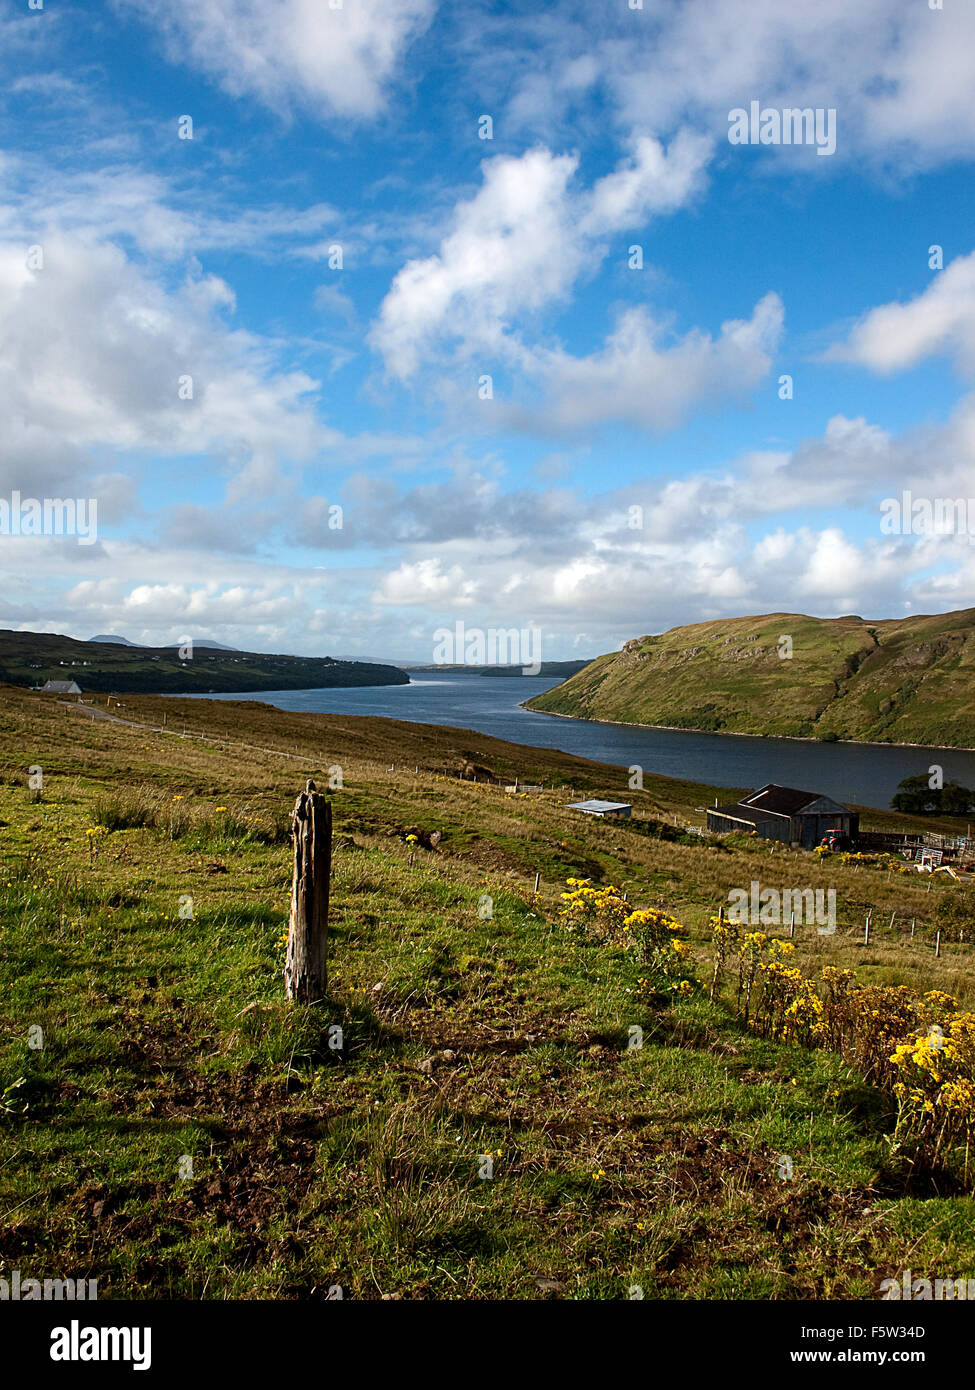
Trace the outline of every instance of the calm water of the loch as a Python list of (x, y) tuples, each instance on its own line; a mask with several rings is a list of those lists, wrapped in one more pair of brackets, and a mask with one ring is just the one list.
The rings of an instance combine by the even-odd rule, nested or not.
[(548, 716), (523, 710), (520, 703), (558, 683), (550, 677), (490, 677), (412, 673), (410, 685), (212, 695), (207, 698), (260, 700), (290, 711), (369, 715), (470, 729), (518, 743), (551, 748), (626, 767), (636, 764), (653, 773), (729, 787), (756, 787), (770, 781), (825, 793), (844, 801), (886, 808), (900, 780), (940, 763), (946, 780), (953, 778), (967, 786), (975, 786), (975, 752), (842, 743), (833, 744), (639, 728)]

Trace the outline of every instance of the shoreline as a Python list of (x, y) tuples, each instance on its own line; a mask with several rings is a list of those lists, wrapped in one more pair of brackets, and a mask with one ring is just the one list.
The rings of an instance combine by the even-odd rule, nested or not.
[(653, 730), (718, 737), (772, 740), (842, 746), (910, 749), (927, 750), (937, 752), (958, 752), (975, 753), (975, 747), (963, 745), (930, 745), (896, 741), (884, 741), (860, 739), (848, 739), (822, 740), (814, 737), (778, 734), (760, 734), (741, 731), (693, 729), (683, 727), (604, 719), (581, 715), (571, 715), (555, 711), (532, 709), (527, 702), (519, 702), (519, 707), (528, 713), (587, 722), (614, 727)]

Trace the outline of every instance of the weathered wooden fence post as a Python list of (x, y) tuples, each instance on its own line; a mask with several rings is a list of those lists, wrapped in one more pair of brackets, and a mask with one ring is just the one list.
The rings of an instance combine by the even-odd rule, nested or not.
[(332, 837), (332, 807), (327, 798), (316, 790), (314, 782), (309, 779), (305, 791), (298, 796), (292, 814), (293, 878), (285, 975), (286, 994), (289, 999), (301, 1003), (312, 1003), (325, 997), (327, 987), (327, 936)]

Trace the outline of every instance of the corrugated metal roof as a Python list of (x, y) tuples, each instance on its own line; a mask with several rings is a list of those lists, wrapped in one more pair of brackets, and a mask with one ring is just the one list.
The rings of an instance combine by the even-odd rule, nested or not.
[[(795, 815), (814, 802), (822, 800), (833, 801), (821, 793), (813, 792), (768, 783), (766, 786), (744, 798), (741, 804), (775, 814), (787, 816)], [(839, 806), (840, 802), (832, 804)]]
[(620, 803), (596, 799), (570, 804), (569, 809), (577, 809), (593, 813), (607, 812), (613, 810), (632, 810), (632, 803)]
[(764, 813), (760, 809), (748, 806), (742, 803), (737, 803), (708, 809), (711, 813), (753, 824), (757, 824), (771, 821), (775, 818), (770, 813)]

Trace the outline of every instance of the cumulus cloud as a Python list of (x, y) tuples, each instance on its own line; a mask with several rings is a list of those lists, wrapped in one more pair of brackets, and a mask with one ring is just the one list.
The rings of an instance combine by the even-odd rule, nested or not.
[(566, 293), (583, 266), (584, 243), (570, 222), (568, 186), (578, 166), (578, 158), (535, 148), (519, 158), (500, 156), (484, 162), (482, 187), (473, 198), (457, 206), (453, 226), (435, 256), (408, 262), (398, 273), (382, 305), (372, 338), (393, 376), (412, 377), (429, 352), (445, 341), (460, 342), (469, 350), (478, 347), (501, 350), (512, 313), (535, 310)]
[(195, 0), (115, 0), (121, 8), (137, 11), (164, 34), (169, 59), (204, 70), (234, 97), (253, 97), (269, 108), (284, 113), (300, 106), (317, 114), (364, 118), (375, 116), (382, 107), (403, 56), (412, 41), (426, 28), (435, 10), (435, 0), (354, 0), (334, 7), (326, 0), (208, 0), (202, 5)]
[(439, 557), (429, 557), (414, 561), (405, 561), (383, 578), (375, 595), (377, 602), (387, 605), (402, 606), (470, 606), (477, 591), (477, 583), (466, 576), (462, 565), (455, 564), (445, 568)]
[[(563, 487), (536, 491), (507, 490), (503, 469), (457, 465), (448, 480), (407, 486), (361, 474), (349, 482), (345, 530), (329, 535), (325, 526), (327, 498), (308, 498), (294, 510), (303, 543), (320, 549), (326, 569), (293, 558), (290, 566), (248, 555), (267, 536), (261, 525), (280, 524), (287, 510), (275, 499), (258, 514), (179, 505), (172, 514), (173, 527), (151, 545), (110, 541), (82, 555), (50, 551), (28, 595), (17, 583), (18, 541), (0, 542), (0, 570), (17, 622), (81, 632), (119, 629), (136, 640), (167, 641), (184, 631), (265, 650), (356, 651), (417, 658), (429, 654), (430, 632), (457, 617), (486, 627), (542, 624), (549, 655), (570, 654), (587, 633), (586, 655), (640, 633), (699, 618), (765, 611), (772, 591), (776, 607), (825, 614), (854, 610), (869, 615), (965, 604), (975, 598), (975, 555), (964, 537), (886, 537), (856, 510), (822, 525), (785, 525), (777, 516), (803, 481), (802, 508), (877, 505), (891, 478), (876, 464), (877, 450), (886, 451), (909, 482), (918, 459), (914, 444), (889, 438), (865, 420), (836, 416), (820, 437), (803, 441), (791, 452), (741, 455), (712, 476), (701, 471), (588, 496)], [(370, 563), (352, 563), (349, 544), (372, 552)], [(643, 505), (642, 526), (631, 529), (629, 507)], [(845, 493), (836, 492), (847, 459), (852, 474)]]
[(598, 239), (609, 233), (642, 226), (650, 216), (682, 207), (702, 185), (711, 145), (707, 141), (682, 131), (666, 149), (654, 139), (640, 138), (616, 169), (586, 189), (574, 186), (579, 159), (537, 147), (518, 157), (500, 156), (484, 162), (482, 188), (455, 209), (453, 224), (435, 255), (409, 262), (396, 276), (369, 337), (392, 375), (406, 381), (450, 353), (463, 360), (476, 352), (500, 359), (541, 387), (545, 405), (506, 412), (510, 421), (524, 424), (538, 408), (547, 426), (556, 428), (620, 418), (664, 428), (680, 419), (694, 400), (748, 391), (767, 371), (782, 328), (783, 306), (776, 294), (764, 296), (749, 319), (725, 322), (718, 338), (692, 330), (674, 344), (664, 343), (665, 327), (640, 306), (622, 314), (602, 349), (587, 357), (574, 357), (562, 350), (527, 343), (515, 323), (567, 298), (580, 276), (592, 270), (606, 255)]
[(768, 371), (783, 328), (784, 308), (778, 295), (770, 292), (758, 303), (749, 319), (727, 321), (716, 338), (700, 330), (692, 330), (672, 344), (666, 344), (664, 327), (640, 306), (623, 312), (604, 346), (591, 356), (575, 357), (562, 351), (538, 351), (529, 369), (540, 379), (547, 400), (540, 412), (548, 424), (565, 430), (618, 419), (653, 429), (672, 428), (697, 404), (743, 394), (757, 386)]
[(479, 348), (517, 359), (521, 354), (520, 338), (512, 332), (512, 320), (565, 298), (583, 271), (597, 265), (606, 252), (595, 240), (611, 231), (640, 226), (655, 213), (672, 212), (700, 189), (710, 147), (707, 141), (683, 132), (666, 149), (652, 138), (641, 138), (617, 169), (586, 190), (572, 187), (579, 163), (576, 155), (559, 155), (538, 147), (519, 157), (500, 156), (484, 161), (482, 186), (474, 196), (456, 206), (452, 226), (435, 255), (408, 262), (398, 273), (383, 303), (371, 339), (392, 375), (407, 379), (446, 342), (467, 353)]
[(845, 342), (834, 344), (825, 355), (826, 360), (853, 362), (884, 374), (906, 369), (933, 355), (950, 355), (957, 359), (962, 370), (970, 377), (975, 376), (975, 252), (955, 260), (935, 275), (929, 286), (917, 296), (905, 303), (895, 302), (873, 308), (856, 323)]
[[(608, 529), (556, 555), (520, 551), (516, 563), (497, 549), (443, 544), (435, 556), (405, 562), (388, 572), (372, 592), (377, 626), (388, 612), (412, 608), (448, 623), (461, 615), (468, 626), (505, 627), (541, 624), (551, 640), (550, 652), (566, 653), (577, 634), (597, 632), (600, 651), (638, 634), (700, 619), (769, 610), (768, 592), (775, 592), (775, 607), (831, 615), (844, 611), (906, 611), (931, 559), (906, 539), (855, 538), (840, 527), (777, 529), (753, 538), (738, 524), (700, 525), (695, 537), (646, 537)], [(958, 593), (975, 580), (969, 558), (967, 576)]]
[(606, 101), (622, 129), (665, 133), (685, 124), (726, 139), (729, 110), (759, 99), (765, 106), (834, 107), (838, 115), (838, 146), (835, 158), (806, 160), (807, 151), (782, 148), (742, 152), (742, 158), (777, 165), (791, 174), (800, 162), (823, 177), (831, 165), (867, 155), (904, 172), (971, 154), (975, 133), (968, 55), (975, 46), (975, 12), (970, 5), (948, 5), (934, 11), (922, 0), (823, 0), (814, 7), (769, 0), (646, 0), (638, 11), (624, 6), (596, 15), (586, 0), (566, 0), (548, 15), (497, 16), (490, 38), (471, 59), (481, 64), (480, 82), (506, 99), (508, 120), (534, 135), (548, 138), (581, 113), (580, 99)]
[(634, 138), (632, 156), (621, 161), (616, 170), (595, 182), (580, 224), (583, 235), (597, 236), (623, 228), (640, 226), (653, 214), (672, 212), (683, 206), (702, 187), (704, 168), (711, 149), (711, 141), (686, 129), (678, 132), (667, 149), (657, 140), (645, 135)]
[[(235, 302), (228, 286), (216, 276), (191, 276), (172, 292), (113, 246), (93, 244), (54, 233), (43, 244), (43, 267), (28, 268), (23, 245), (0, 245), (0, 408), (5, 419), (30, 421), (21, 443), (29, 437), (42, 467), (63, 474), (70, 451), (95, 446), (172, 455), (212, 452), (238, 468), (263, 460), (306, 457), (337, 436), (320, 425), (311, 406), (318, 384), (302, 372), (275, 371), (272, 352), (261, 340), (225, 324)], [(21, 448), (20, 459), (27, 465), (34, 455)]]

